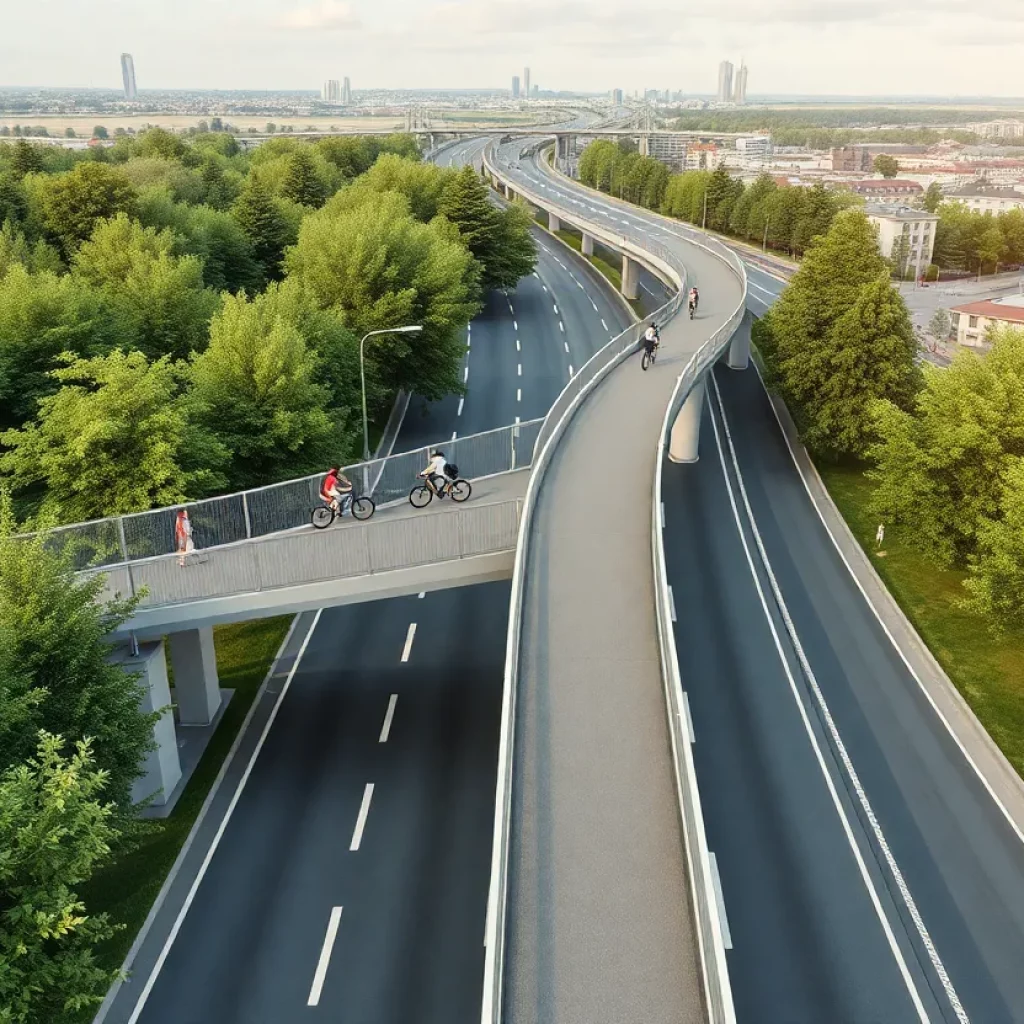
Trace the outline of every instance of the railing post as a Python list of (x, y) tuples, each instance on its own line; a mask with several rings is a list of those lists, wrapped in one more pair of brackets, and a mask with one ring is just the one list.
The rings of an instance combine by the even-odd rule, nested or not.
[(122, 557), (126, 569), (131, 597), (135, 598), (136, 592), (132, 568), (128, 553), (123, 517), (119, 515), (116, 519), (118, 536)]
[(246, 492), (242, 492), (242, 498), (245, 527), (245, 533), (246, 539), (251, 539), (252, 535), (251, 523), (249, 507)]

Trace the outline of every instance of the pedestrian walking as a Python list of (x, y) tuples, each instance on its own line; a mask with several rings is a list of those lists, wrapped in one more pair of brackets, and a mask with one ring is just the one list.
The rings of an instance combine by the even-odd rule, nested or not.
[(880, 523), (876, 532), (876, 541), (880, 550), (884, 541), (885, 531), (884, 523)]
[(175, 537), (175, 547), (179, 557), (179, 566), (184, 567), (186, 563), (186, 556), (194, 551), (194, 545), (192, 525), (186, 509), (182, 508), (178, 511), (175, 521), (174, 533)]

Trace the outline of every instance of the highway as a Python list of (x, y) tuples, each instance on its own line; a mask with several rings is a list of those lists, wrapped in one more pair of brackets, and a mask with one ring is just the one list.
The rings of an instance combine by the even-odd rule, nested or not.
[[(882, 628), (835, 548), (807, 494), (754, 368), (738, 373), (719, 366), (705, 406), (700, 459), (695, 465), (666, 465), (664, 494), (668, 569), (676, 615), (676, 633), (710, 849), (715, 853), (730, 939), (729, 968), (739, 1021), (796, 1024), (926, 1021), (999, 1023), (1024, 1020), (1024, 842), (977, 775)], [(629, 234), (671, 237), (672, 224), (658, 216), (580, 191), (555, 178), (536, 160), (521, 169), (526, 182)], [(749, 310), (761, 314), (779, 294), (783, 283), (750, 264)]]
[[(460, 1024), (479, 1020), (501, 690), (510, 586), (491, 584), (322, 611), (311, 629), (303, 616), (306, 646), (226, 827), (184, 916), (167, 911), (162, 935), (155, 927), (134, 982), (123, 987), (106, 1024), (280, 1024), (302, 1019), (407, 1024)], [(552, 240), (543, 238), (538, 267), (514, 292), (492, 294), (467, 333), (467, 394), (434, 403), (412, 401), (394, 450), (406, 450), (451, 434), (468, 434), (543, 415), (573, 370), (629, 322), (625, 308), (590, 269)], [(441, 152), (444, 161), (469, 162), (483, 146), (470, 141)], [(165, 944), (166, 931), (177, 921), (175, 941)]]

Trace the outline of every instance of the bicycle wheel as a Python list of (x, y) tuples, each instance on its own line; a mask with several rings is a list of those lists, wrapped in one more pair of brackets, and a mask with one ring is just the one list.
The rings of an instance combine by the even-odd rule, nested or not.
[(467, 480), (461, 479), (457, 479), (450, 487), (449, 494), (453, 501), (461, 503), (470, 497), (472, 490), (471, 484)]
[(641, 364), (642, 370), (646, 371), (649, 367), (653, 359), (653, 357), (645, 350), (642, 356), (641, 360)]
[(367, 520), (372, 517), (375, 511), (375, 503), (370, 497), (364, 496), (354, 498), (351, 504), (351, 511), (354, 518), (361, 521)]
[(331, 524), (335, 518), (335, 514), (332, 508), (327, 505), (322, 505), (312, 510), (311, 521), (314, 528), (321, 529), (325, 528)]
[(412, 505), (417, 508), (422, 508), (427, 506), (433, 498), (433, 493), (429, 486), (422, 484), (412, 488), (409, 495), (409, 500)]

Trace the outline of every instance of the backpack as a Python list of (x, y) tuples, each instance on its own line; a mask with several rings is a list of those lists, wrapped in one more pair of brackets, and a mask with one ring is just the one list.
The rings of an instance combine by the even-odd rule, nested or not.
[(454, 480), (458, 478), (459, 472), (458, 468), (455, 464), (449, 463), (445, 463), (444, 472), (449, 479)]

